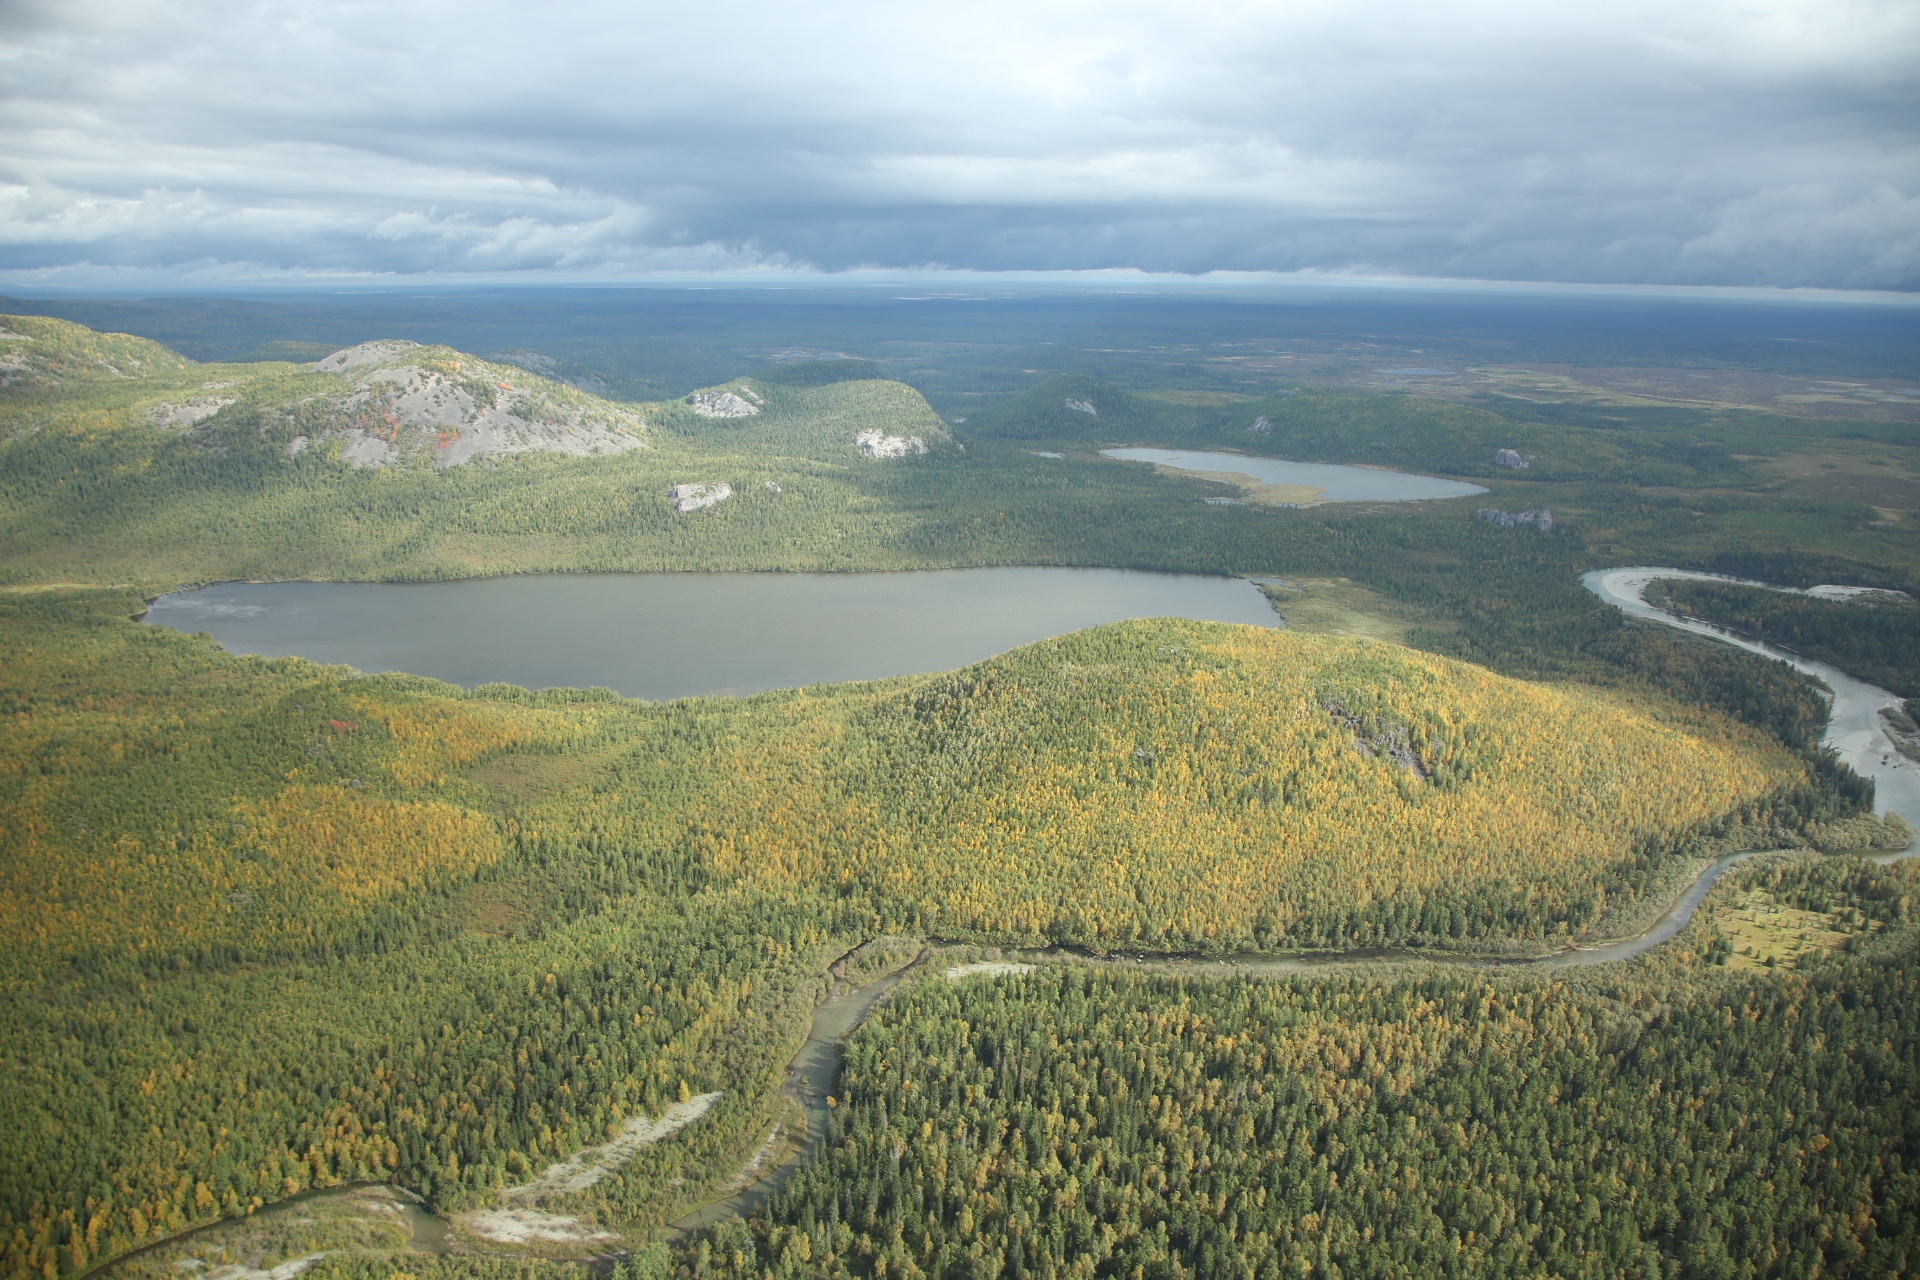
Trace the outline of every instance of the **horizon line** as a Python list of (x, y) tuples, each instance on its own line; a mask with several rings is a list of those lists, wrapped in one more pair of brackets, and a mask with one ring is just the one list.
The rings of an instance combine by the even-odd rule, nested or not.
[(1678, 301), (1731, 301), (1886, 306), (1920, 306), (1920, 291), (1843, 289), (1830, 287), (1512, 280), (1313, 270), (1287, 272), (1213, 271), (1202, 273), (1150, 272), (1133, 268), (985, 271), (939, 268), (860, 268), (838, 271), (756, 268), (730, 271), (573, 275), (532, 271), (485, 274), (440, 272), (266, 272), (213, 278), (197, 272), (174, 278), (67, 284), (45, 279), (48, 271), (0, 269), (0, 292), (23, 298), (82, 295), (116, 298), (234, 294), (351, 293), (385, 294), (405, 289), (444, 291), (511, 288), (637, 289), (782, 292), (803, 290), (964, 287), (965, 293), (900, 298), (915, 301), (986, 301), (979, 291), (1017, 296), (1037, 291), (1241, 294), (1308, 290), (1588, 296)]

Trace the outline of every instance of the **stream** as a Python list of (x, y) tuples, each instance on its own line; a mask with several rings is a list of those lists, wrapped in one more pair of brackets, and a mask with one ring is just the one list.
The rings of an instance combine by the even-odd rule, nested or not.
[(788, 1067), (786, 1093), (803, 1106), (807, 1119), (807, 1133), (803, 1148), (759, 1180), (731, 1196), (713, 1202), (671, 1223), (672, 1231), (683, 1233), (710, 1226), (735, 1216), (744, 1216), (770, 1198), (814, 1153), (825, 1136), (829, 1110), (825, 1100), (832, 1092), (840, 1061), (840, 1044), (864, 1021), (878, 1003), (918, 966), (918, 961), (858, 989), (827, 1000), (816, 1008), (807, 1040)]
[[(1622, 962), (1666, 942), (1683, 930), (1718, 880), (1740, 862), (1758, 855), (1758, 851), (1724, 855), (1702, 870), (1653, 926), (1631, 938), (1534, 957), (1511, 957), (1375, 948), (1288, 956), (1242, 955), (1172, 958), (1153, 956), (1095, 958), (1059, 951), (1033, 955), (1025, 959), (1169, 972), (1177, 976), (1287, 975), (1333, 972), (1360, 964), (1415, 961), (1471, 967), (1583, 966)], [(753, 1184), (691, 1212), (669, 1225), (673, 1238), (749, 1213), (770, 1199), (814, 1155), (825, 1136), (830, 1111), (827, 1105), (840, 1064), (841, 1046), (889, 993), (922, 967), (924, 956), (890, 975), (825, 1001), (814, 1010), (808, 1037), (789, 1065), (785, 1089), (807, 1116), (807, 1134), (802, 1147)], [(410, 1192), (394, 1187), (412, 1231), (411, 1250), (422, 1254), (450, 1252), (448, 1224), (419, 1206)], [(144, 1247), (100, 1267), (88, 1277), (109, 1275), (119, 1264), (177, 1245), (231, 1223), (227, 1219)], [(342, 1196), (373, 1185), (358, 1183), (309, 1191), (259, 1211), (263, 1216), (289, 1210), (318, 1199)], [(1874, 856), (1882, 864), (1917, 855), (1920, 849)]]
[(1889, 691), (1857, 679), (1833, 667), (1709, 623), (1672, 614), (1645, 601), (1645, 590), (1658, 579), (1730, 582), (1794, 594), (1811, 593), (1719, 574), (1659, 567), (1634, 566), (1583, 573), (1582, 585), (1629, 615), (1721, 641), (1744, 650), (1781, 661), (1823, 682), (1831, 696), (1831, 711), (1823, 742), (1851, 767), (1876, 783), (1876, 814), (1896, 813), (1920, 829), (1920, 765), (1901, 755), (1887, 733), (1880, 711), (1902, 707), (1903, 700)]

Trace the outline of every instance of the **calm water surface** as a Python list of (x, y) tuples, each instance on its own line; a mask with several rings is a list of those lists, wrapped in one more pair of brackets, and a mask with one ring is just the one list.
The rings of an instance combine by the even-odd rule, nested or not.
[(995, 568), (870, 574), (640, 574), (534, 575), (437, 583), (312, 583), (230, 584), (161, 597), (144, 620), (188, 632), (207, 631), (231, 651), (347, 664), (366, 672), (405, 671), (467, 686), (502, 681), (529, 687), (607, 686), (630, 698), (663, 699), (706, 694), (745, 694), (776, 688), (954, 669), (1029, 642), (1120, 619), (1163, 616), (1274, 626), (1278, 618), (1254, 586), (1242, 579), (1118, 570), (1047, 568)]
[(1303, 485), (1324, 490), (1318, 501), (1405, 501), (1458, 497), (1489, 492), (1486, 488), (1471, 483), (1428, 476), (1347, 465), (1296, 462), (1288, 460), (1214, 452), (1144, 448), (1103, 449), (1102, 456), (1123, 460), (1148, 462), (1178, 470), (1240, 473), (1265, 484)]

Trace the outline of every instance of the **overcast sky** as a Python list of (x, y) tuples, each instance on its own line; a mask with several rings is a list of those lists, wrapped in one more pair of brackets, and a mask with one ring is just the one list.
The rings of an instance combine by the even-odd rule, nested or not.
[(366, 272), (602, 277), (666, 271), (942, 266), (980, 270), (1329, 271), (1493, 279), (1920, 289), (1920, 5), (1910, 0), (1344, 0), (1340, 2), (771, 0), (0, 0), (0, 283), (192, 280)]

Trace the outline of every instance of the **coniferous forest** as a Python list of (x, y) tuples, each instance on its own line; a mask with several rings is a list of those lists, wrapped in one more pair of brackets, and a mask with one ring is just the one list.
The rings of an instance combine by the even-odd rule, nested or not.
[[(1916, 1269), (1915, 885), (1904, 823), (1873, 818), (1873, 788), (1821, 747), (1821, 691), (1783, 665), (1624, 618), (1579, 586), (1583, 569), (1635, 562), (1908, 591), (1920, 570), (1912, 535), (1863, 507), (1751, 486), (1741, 453), (1663, 434), (1318, 389), (1218, 411), (1051, 383), (951, 429), (914, 389), (856, 361), (757, 371), (680, 399), (619, 403), (442, 346), (386, 352), (375, 379), (288, 364), (198, 365), (148, 340), (15, 316), (16, 370), (0, 393), (0, 798), (6, 1173), (0, 1177), (0, 1266), (10, 1278), (145, 1274), (141, 1246), (331, 1186), (394, 1185), (452, 1224), (452, 1256), (292, 1217), (226, 1262), (324, 1277), (574, 1277), (587, 1254), (624, 1277), (1894, 1276)], [(1158, 619), (1098, 626), (939, 675), (646, 704), (599, 689), (474, 688), (254, 656), (134, 620), (159, 591), (230, 577), (399, 580), (562, 569), (875, 569), (994, 564), (1098, 565), (1348, 582), (1398, 609), (1398, 644), (1327, 634)], [(1257, 408), (1275, 454), (1416, 465), (1484, 481), (1490, 498), (1292, 510), (1207, 504), (1219, 486), (1097, 458), (1100, 443), (1223, 444)], [(1672, 601), (1910, 693), (1909, 609), (1686, 584)], [(906, 975), (846, 1041), (819, 1144), (775, 1195), (739, 1221), (666, 1229), (794, 1154), (807, 1122), (784, 1084), (821, 999), (890, 973)], [(1711, 857), (1750, 851), (1675, 940), (1629, 961), (1581, 968), (1533, 962), (1647, 928)], [(460, 433), (431, 416), (463, 395), (474, 416), (556, 444), (443, 465)], [(513, 1212), (564, 1220), (574, 1233), (507, 1242), (472, 1225)], [(1484, 456), (1495, 441), (1544, 452), (1538, 473), (1504, 479)], [(1476, 519), (1475, 506), (1559, 509), (1552, 532)], [(675, 510), (669, 487), (725, 481), (736, 496), (703, 511)]]

